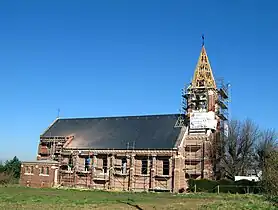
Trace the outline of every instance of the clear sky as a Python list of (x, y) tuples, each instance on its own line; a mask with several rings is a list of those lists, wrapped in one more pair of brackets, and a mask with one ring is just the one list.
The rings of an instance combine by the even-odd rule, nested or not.
[(231, 114), (233, 118), (240, 119), (251, 118), (264, 128), (278, 128), (277, 119), (277, 83), (278, 71), (277, 66), (278, 24), (277, 1), (245, 0), (222, 1), (148, 0), (132, 1), (128, 0), (76, 1), (56, 1), (52, 0), (42, 1), (1, 1), (0, 6), (1, 31), (0, 36), (0, 94), (1, 98), (0, 121), (1, 135), (0, 158), (11, 158), (16, 154), (22, 161), (35, 159), (40, 135), (56, 117), (59, 107), (61, 117), (70, 117), (132, 115), (174, 113), (179, 111), (181, 99), (181, 90), (184, 84), (190, 82), (201, 48), (201, 34), (205, 34), (207, 52), (216, 78), (224, 77), (226, 81), (232, 83), (232, 93)]

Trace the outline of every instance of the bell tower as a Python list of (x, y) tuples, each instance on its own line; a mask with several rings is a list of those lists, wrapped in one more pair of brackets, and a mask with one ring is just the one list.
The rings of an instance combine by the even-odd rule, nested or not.
[(209, 130), (216, 131), (217, 124), (217, 120), (215, 114), (217, 110), (217, 105), (216, 105), (218, 93), (216, 83), (205, 47), (204, 42), (204, 35), (203, 38), (203, 42), (200, 54), (195, 69), (193, 78), (190, 84), (186, 89), (183, 95), (186, 101), (184, 104), (186, 106), (184, 107), (189, 124), (189, 132), (205, 133)]
[(213, 74), (209, 59), (204, 42), (204, 36), (202, 36), (203, 41), (200, 54), (195, 69), (193, 78), (189, 85), (186, 86), (183, 91), (183, 111), (176, 125), (177, 126), (183, 126), (187, 128), (184, 144), (185, 152), (185, 167), (186, 176), (193, 178), (208, 178), (208, 179), (216, 177), (220, 170), (221, 154), (221, 139), (223, 139), (225, 125), (228, 118), (228, 86), (224, 85), (223, 81), (217, 84)]

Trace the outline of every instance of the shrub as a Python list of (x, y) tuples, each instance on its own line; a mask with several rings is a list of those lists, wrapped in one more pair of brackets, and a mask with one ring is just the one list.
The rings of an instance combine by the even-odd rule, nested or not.
[(203, 179), (199, 180), (189, 179), (188, 182), (188, 191), (190, 192), (194, 192), (195, 188), (195, 184), (196, 186), (196, 191), (199, 192), (212, 192), (214, 193), (218, 191), (218, 187), (216, 186), (219, 186), (219, 192), (224, 193), (238, 193), (242, 194), (247, 193), (260, 193), (262, 192), (261, 183), (259, 182), (254, 182), (247, 180), (234, 181), (225, 179), (214, 181), (216, 180), (209, 180)]
[(8, 173), (2, 172), (0, 174), (0, 185), (3, 185), (11, 183), (13, 179), (13, 175)]
[(192, 192), (194, 192), (195, 188), (195, 184), (196, 186), (196, 191), (199, 192), (214, 192), (215, 188), (218, 184), (216, 181), (204, 179), (198, 180), (193, 179), (189, 179), (188, 182), (189, 189), (188, 190)]

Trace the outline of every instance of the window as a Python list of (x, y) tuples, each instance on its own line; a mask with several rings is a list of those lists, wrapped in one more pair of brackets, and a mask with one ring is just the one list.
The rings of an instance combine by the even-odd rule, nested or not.
[(126, 174), (127, 172), (127, 167), (126, 169), (127, 165), (127, 160), (128, 159), (124, 158), (122, 160), (122, 174)]
[(89, 171), (90, 165), (90, 158), (88, 157), (86, 158), (85, 159), (85, 171)]
[(49, 167), (46, 167), (45, 174), (48, 175), (49, 175)]
[(44, 174), (44, 167), (41, 167), (40, 172), (40, 174)]
[(69, 168), (72, 168), (73, 166), (73, 159), (71, 155), (69, 158), (69, 160), (68, 164)]
[(142, 162), (141, 174), (147, 174), (148, 160), (147, 159), (143, 159)]
[(30, 173), (33, 174), (33, 170), (34, 172), (33, 167), (34, 166), (31, 166), (30, 169)]
[(27, 167), (25, 167), (25, 173), (29, 173), (29, 168)]
[(169, 159), (164, 159), (163, 162), (163, 175), (169, 175)]
[(106, 157), (104, 158), (103, 159), (103, 173), (107, 173), (107, 157)]

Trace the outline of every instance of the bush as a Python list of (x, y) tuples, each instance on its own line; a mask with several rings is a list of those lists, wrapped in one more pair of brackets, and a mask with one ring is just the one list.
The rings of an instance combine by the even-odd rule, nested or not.
[(263, 186), (265, 191), (269, 196), (274, 197), (278, 197), (278, 151), (272, 151), (266, 158), (266, 159), (263, 172)]
[(3, 185), (8, 184), (12, 182), (13, 178), (12, 174), (8, 174), (8, 173), (3, 172), (1, 173), (0, 174), (0, 185)]
[(17, 157), (12, 158), (14, 159), (5, 162), (5, 164), (0, 163), (0, 185), (7, 184), (12, 184), (17, 183), (20, 177), (21, 163)]
[(203, 179), (200, 180), (190, 179), (188, 181), (189, 190), (188, 188), (189, 191), (194, 192), (195, 188), (195, 184), (196, 186), (196, 191), (199, 192), (214, 192), (215, 187), (218, 185), (216, 181)]
[(230, 180), (226, 180), (226, 179), (214, 181), (215, 180), (209, 180), (203, 179), (199, 180), (189, 179), (188, 182), (188, 191), (190, 192), (194, 192), (195, 188), (195, 184), (196, 186), (196, 191), (199, 192), (211, 192), (215, 193), (218, 192), (218, 185), (219, 187), (219, 192), (224, 193), (238, 193), (242, 194), (249, 193), (253, 193), (257, 194), (262, 192), (261, 183), (259, 182), (254, 182), (247, 180), (234, 181)]

